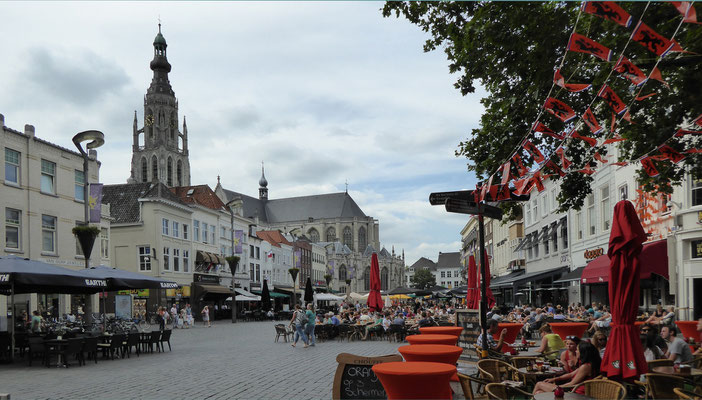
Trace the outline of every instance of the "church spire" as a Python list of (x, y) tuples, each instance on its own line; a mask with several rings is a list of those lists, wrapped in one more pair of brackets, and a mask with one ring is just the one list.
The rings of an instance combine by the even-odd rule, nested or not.
[(260, 187), (259, 188), (259, 199), (264, 201), (268, 200), (268, 188), (267, 190), (268, 183), (265, 177), (264, 168), (264, 163), (262, 160), (262, 174), (260, 179), (259, 182)]

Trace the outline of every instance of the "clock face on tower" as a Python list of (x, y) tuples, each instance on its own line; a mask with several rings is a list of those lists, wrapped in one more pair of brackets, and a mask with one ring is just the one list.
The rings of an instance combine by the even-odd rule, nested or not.
[(152, 126), (154, 122), (154, 118), (153, 115), (147, 115), (145, 118), (145, 125), (150, 126)]

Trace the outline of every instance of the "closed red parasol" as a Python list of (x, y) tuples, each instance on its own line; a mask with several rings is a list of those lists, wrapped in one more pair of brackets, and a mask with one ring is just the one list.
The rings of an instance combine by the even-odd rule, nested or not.
[(491, 275), (487, 251), (485, 251), (484, 257), (485, 263), (485, 267), (483, 279), (485, 280), (486, 294), (487, 304), (488, 308), (495, 307), (496, 303), (493, 293), (490, 286)]
[(470, 254), (469, 259), (467, 278), (467, 290), (466, 301), (468, 309), (477, 309), (479, 305), (478, 277), (476, 264), (474, 256)]
[(378, 311), (382, 310), (383, 306), (383, 301), (380, 293), (381, 287), (378, 258), (376, 253), (374, 252), (371, 259), (370, 276), (370, 290), (367, 302), (370, 311)]
[(609, 300), (611, 304), (612, 328), (600, 370), (609, 377), (619, 377), (623, 379), (638, 377), (648, 371), (647, 365), (639, 336), (639, 331), (634, 324), (638, 308), (640, 292), (640, 272), (641, 262), (639, 258), (646, 236), (633, 205), (628, 201), (624, 200), (617, 203), (614, 208), (613, 223), (610, 236), (608, 254), (610, 261)]

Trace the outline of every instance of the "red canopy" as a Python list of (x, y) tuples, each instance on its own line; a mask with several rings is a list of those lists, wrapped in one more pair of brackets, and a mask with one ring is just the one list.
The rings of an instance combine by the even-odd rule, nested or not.
[(378, 311), (382, 310), (383, 306), (383, 301), (380, 293), (381, 287), (378, 258), (376, 253), (374, 252), (371, 257), (370, 278), (370, 290), (367, 302), (370, 311)]
[[(640, 279), (650, 279), (652, 274), (657, 274), (669, 280), (667, 249), (667, 240), (654, 241), (643, 245), (643, 249), (639, 257), (641, 262), (640, 267)], [(587, 284), (608, 282), (610, 273), (610, 259), (608, 255), (603, 255), (598, 257), (589, 263), (582, 272), (581, 283)]]
[(489, 264), (488, 255), (486, 250), (484, 254), (485, 266), (485, 274), (483, 277), (487, 290), (486, 289), (487, 304), (488, 308), (494, 307), (496, 303), (493, 293), (490, 287), (490, 282), (491, 276)]
[(642, 250), (642, 244), (646, 239), (646, 234), (631, 202), (624, 200), (617, 203), (614, 208), (613, 221), (610, 237), (608, 255), (611, 261), (609, 279), (609, 297), (611, 306), (612, 322), (612, 328), (601, 366), (601, 371), (610, 378), (617, 377), (625, 379), (638, 377), (648, 371), (643, 349), (639, 336), (639, 331), (634, 324), (638, 309), (640, 290), (640, 264), (639, 255)]
[(468, 269), (467, 284), (467, 293), (466, 297), (467, 309), (477, 309), (479, 305), (478, 273), (476, 265), (474, 256), (470, 254), (469, 259)]

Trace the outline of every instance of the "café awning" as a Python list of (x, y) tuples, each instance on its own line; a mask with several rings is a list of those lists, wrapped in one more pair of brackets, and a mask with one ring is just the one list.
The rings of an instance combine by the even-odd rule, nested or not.
[(498, 287), (512, 287), (516, 288), (522, 285), (527, 282), (536, 282), (550, 277), (555, 276), (565, 271), (568, 267), (558, 267), (556, 268), (528, 273), (527, 273), (502, 281), (495, 285), (491, 284), (491, 288)]
[(529, 247), (530, 244), (532, 239), (532, 235), (530, 234), (526, 236), (525, 236), (519, 244), (515, 249), (514, 252), (517, 252)]
[(552, 282), (555, 284), (558, 283), (565, 283), (573, 281), (579, 281), (581, 278), (583, 271), (586, 267), (580, 267), (576, 269), (572, 271), (571, 271), (556, 281)]
[[(667, 248), (667, 240), (660, 240), (644, 244), (641, 253), (639, 257), (641, 265), (639, 279), (650, 279), (654, 273), (668, 280), (669, 278)], [(585, 266), (581, 278), (581, 283), (585, 284), (604, 283), (609, 282), (610, 262), (609, 258), (606, 254), (596, 258)]]
[(222, 257), (216, 254), (201, 250), (197, 250), (196, 257), (196, 262), (203, 263), (208, 263), (226, 265), (226, 260)]
[(0, 291), (9, 294), (14, 285), (14, 294), (27, 293), (58, 293), (69, 294), (96, 293), (107, 289), (107, 283), (105, 279), (86, 274), (84, 270), (73, 270), (35, 260), (32, 260), (11, 255), (0, 258)]
[(212, 284), (202, 284), (196, 283), (197, 288), (198, 287), (203, 291), (207, 293), (220, 294), (227, 294), (231, 295), (232, 291), (231, 292), (231, 288), (224, 286)]

